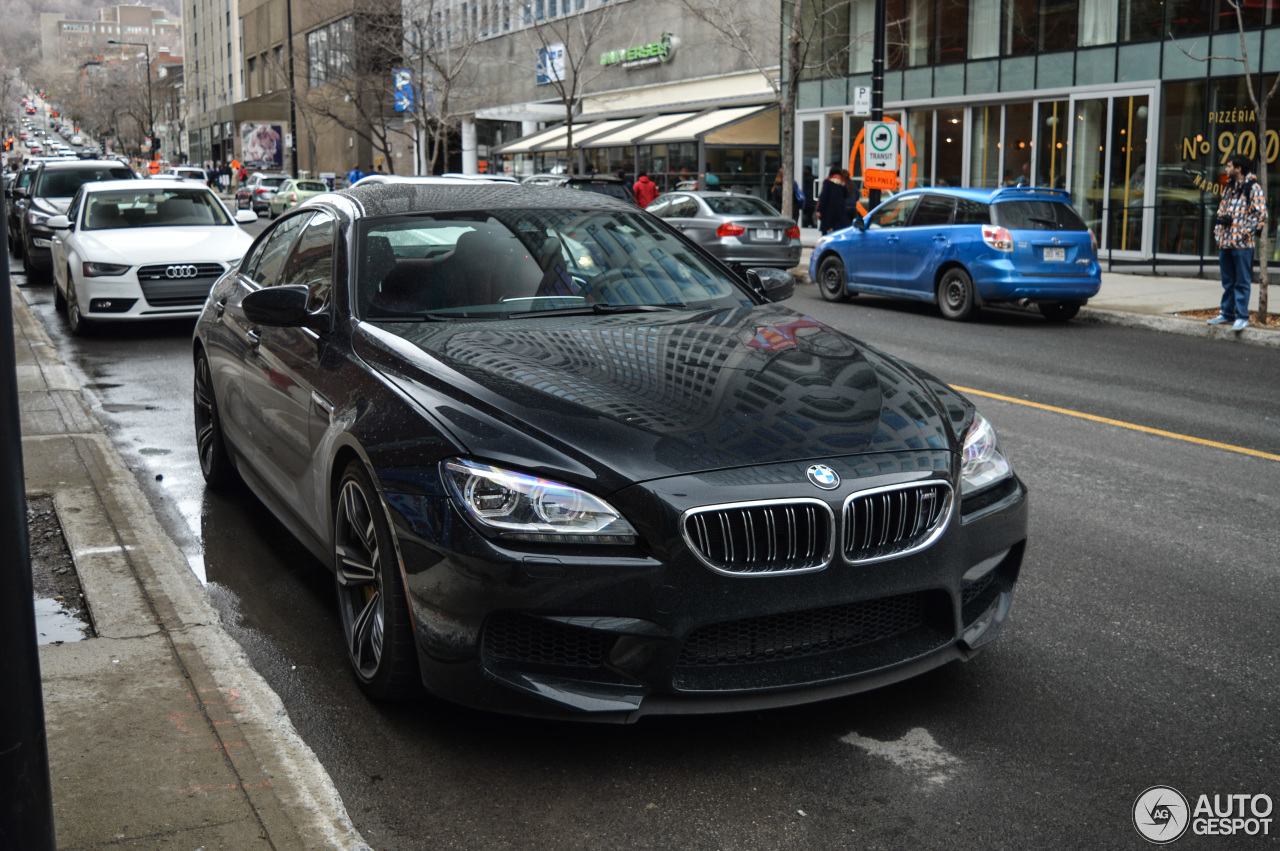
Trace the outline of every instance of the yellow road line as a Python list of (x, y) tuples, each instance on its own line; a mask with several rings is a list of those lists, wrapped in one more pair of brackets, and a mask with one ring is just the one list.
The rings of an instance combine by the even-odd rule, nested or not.
[(1006, 396), (970, 388), (966, 388), (953, 385), (956, 390), (964, 394), (978, 396), (1029, 407), (1145, 433), (1202, 445), (1274, 461), (1280, 461), (1280, 455), (1273, 454), (1238, 446), (1157, 429), (1068, 409)]

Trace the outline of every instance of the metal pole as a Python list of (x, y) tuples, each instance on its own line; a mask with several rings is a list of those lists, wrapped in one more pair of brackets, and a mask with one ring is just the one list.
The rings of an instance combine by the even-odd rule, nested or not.
[[(296, 122), (295, 76), (294, 63), (294, 36), (292, 22), (292, 0), (287, 0), (286, 5), (288, 49), (288, 65), (290, 141), (290, 154), (292, 166), (291, 174), (294, 178), (298, 178), (297, 143), (298, 136)], [(315, 163), (310, 163), (313, 171)], [(311, 174), (313, 178), (317, 175)]]
[[(887, 20), (886, 0), (876, 0), (875, 5), (873, 32), (872, 105), (872, 121), (882, 121), (884, 116), (884, 69)], [(874, 209), (881, 201), (881, 190), (873, 189), (869, 191), (868, 209)], [(870, 140), (863, 140), (865, 145)]]
[[(51, 788), (35, 622), (30, 555), (26, 518), (25, 481), (22, 461), (15, 350), (9, 268), (7, 260), (0, 264), (0, 286), (4, 290), (0, 302), (0, 446), (6, 447), (0, 458), (0, 530), (18, 556), (4, 561), (7, 567), (0, 567), (0, 646), (6, 648), (0, 659), (0, 717), (5, 720), (0, 726), (0, 847), (50, 851), (56, 848)], [(0, 216), (0, 238), (7, 237), (7, 218)]]

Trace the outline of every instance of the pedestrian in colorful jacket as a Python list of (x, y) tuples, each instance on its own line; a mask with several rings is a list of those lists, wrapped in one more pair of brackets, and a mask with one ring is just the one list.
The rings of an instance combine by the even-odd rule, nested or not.
[(1268, 215), (1264, 191), (1252, 171), (1252, 159), (1237, 153), (1229, 158), (1225, 171), (1228, 182), (1219, 205), (1215, 222), (1214, 237), (1220, 248), (1219, 257), (1223, 288), (1220, 314), (1209, 321), (1210, 325), (1232, 323), (1232, 331), (1241, 331), (1248, 325), (1253, 256), (1256, 236), (1266, 225)]

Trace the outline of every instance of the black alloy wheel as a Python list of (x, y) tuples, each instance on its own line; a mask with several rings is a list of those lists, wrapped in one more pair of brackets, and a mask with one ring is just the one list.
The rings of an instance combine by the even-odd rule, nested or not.
[(1064, 301), (1060, 302), (1040, 302), (1037, 306), (1043, 317), (1049, 322), (1060, 323), (1069, 321), (1077, 315), (1082, 305), (1077, 301)]
[(347, 466), (338, 489), (333, 528), (337, 594), (348, 656), (361, 689), (374, 699), (393, 700), (407, 698), (418, 692), (420, 681), (408, 609), (398, 562), (390, 532), (378, 495), (362, 463), (357, 460)]
[(66, 300), (66, 313), (69, 329), (73, 336), (88, 336), (92, 331), (92, 323), (82, 315), (81, 309), (78, 300), (75, 284), (72, 280), (67, 287)]
[(207, 356), (201, 351), (196, 358), (194, 368), (194, 418), (196, 442), (202, 475), (208, 485), (213, 488), (219, 488), (228, 484), (233, 478), (234, 466), (223, 434)]
[(937, 292), (938, 305), (943, 316), (950, 320), (962, 321), (971, 317), (977, 311), (976, 298), (972, 279), (963, 268), (954, 267), (946, 271), (939, 282)]
[(843, 262), (838, 256), (830, 255), (821, 260), (818, 270), (818, 284), (821, 295), (825, 300), (833, 302), (845, 302), (853, 295), (848, 288), (846, 271)]

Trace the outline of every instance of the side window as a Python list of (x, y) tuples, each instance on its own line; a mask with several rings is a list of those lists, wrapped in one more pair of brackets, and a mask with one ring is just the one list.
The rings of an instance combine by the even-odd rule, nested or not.
[(66, 215), (73, 229), (75, 228), (85, 192), (82, 189), (77, 191), (67, 209)]
[(893, 199), (875, 212), (868, 223), (868, 228), (880, 228), (903, 227), (910, 218), (913, 210), (921, 197), (917, 194)]
[(326, 304), (333, 284), (333, 273), (335, 220), (329, 213), (319, 212), (313, 215), (297, 240), (295, 249), (290, 257), (281, 280), (281, 285), (303, 285), (308, 287), (310, 294), (308, 309), (314, 311)]
[(267, 240), (261, 246), (260, 253), (255, 251), (257, 261), (245, 267), (246, 274), (261, 286), (273, 286), (276, 282), (294, 238), (302, 224), (307, 220), (308, 215), (299, 215), (285, 220), (278, 225)]
[(981, 202), (968, 199), (957, 199), (956, 210), (954, 222), (957, 225), (982, 225), (991, 224), (991, 215), (989, 205)]
[(666, 217), (696, 217), (698, 213), (698, 206), (696, 200), (687, 196), (681, 196), (673, 200)]
[(926, 195), (918, 204), (910, 223), (914, 227), (950, 225), (952, 217), (952, 212), (955, 206), (955, 199), (950, 197), (935, 195)]

